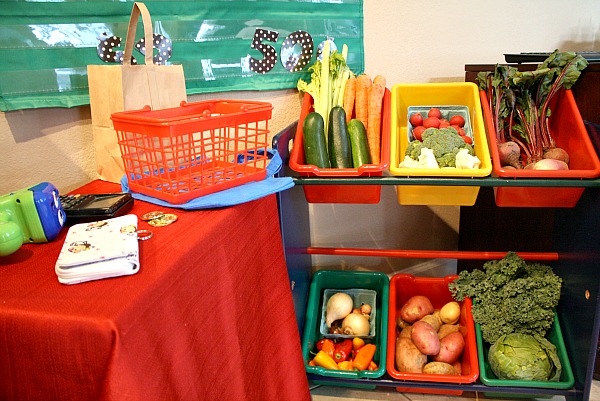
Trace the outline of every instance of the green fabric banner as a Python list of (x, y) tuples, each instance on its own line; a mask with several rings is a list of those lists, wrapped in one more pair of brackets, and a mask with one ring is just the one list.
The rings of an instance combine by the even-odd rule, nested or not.
[[(155, 52), (155, 60), (163, 55), (162, 63), (183, 64), (188, 94), (241, 90), (269, 90), (294, 88), (299, 78), (308, 79), (307, 68), (316, 61), (319, 45), (329, 39), (340, 50), (345, 43), (349, 49), (347, 64), (357, 74), (364, 71), (363, 38), (363, 13), (362, 0), (321, 0), (316, 2), (307, 0), (215, 0), (211, 1), (144, 1), (152, 17), (155, 42), (172, 46), (168, 51)], [(101, 64), (114, 61), (113, 56), (119, 57), (123, 49), (133, 2), (117, 2), (110, 0), (75, 1), (69, 0), (29, 1), (3, 0), (0, 11), (0, 110), (6, 111), (30, 108), (55, 107), (72, 107), (89, 103), (86, 68), (88, 64)], [(134, 50), (135, 61), (143, 62), (143, 54)], [(143, 29), (139, 23), (136, 36), (143, 39)]]

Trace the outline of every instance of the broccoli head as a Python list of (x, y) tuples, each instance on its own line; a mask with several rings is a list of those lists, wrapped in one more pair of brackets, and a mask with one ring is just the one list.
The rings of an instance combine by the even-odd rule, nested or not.
[(444, 128), (440, 129), (430, 128), (424, 131), (422, 135), (423, 145), (433, 151), (436, 158), (437, 159), (448, 153), (458, 153), (458, 150), (467, 145), (463, 139), (454, 128)]
[(410, 158), (417, 161), (421, 153), (421, 149), (424, 147), (422, 142), (418, 140), (413, 140), (413, 141), (409, 143), (408, 147), (407, 147), (405, 155), (410, 157)]
[(475, 155), (472, 145), (466, 143), (453, 127), (439, 129), (433, 128), (429, 128), (424, 131), (422, 135), (422, 142), (418, 140), (414, 140), (410, 142), (406, 150), (405, 155), (417, 161), (421, 153), (421, 149), (424, 147), (432, 150), (439, 167), (456, 167), (456, 156), (460, 149), (467, 149), (470, 155)]

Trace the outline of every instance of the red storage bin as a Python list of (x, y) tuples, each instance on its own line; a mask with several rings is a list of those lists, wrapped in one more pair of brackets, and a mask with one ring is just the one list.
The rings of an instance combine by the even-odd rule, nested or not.
[[(465, 346), (461, 358), (461, 375), (445, 375), (401, 372), (397, 370), (395, 365), (396, 321), (402, 307), (412, 296), (419, 295), (427, 296), (435, 309), (439, 309), (445, 304), (454, 300), (448, 288), (448, 284), (455, 280), (458, 276), (454, 275), (441, 278), (417, 277), (407, 274), (395, 274), (390, 280), (388, 315), (388, 328), (386, 369), (389, 375), (395, 379), (405, 381), (414, 381), (448, 383), (474, 383), (479, 376), (479, 368), (477, 356), (477, 348), (475, 328), (471, 312), (472, 303), (470, 298), (466, 298), (463, 302), (458, 302), (461, 306), (461, 312), (459, 323), (464, 330)], [(462, 395), (463, 390), (445, 390), (397, 386), (397, 391), (404, 392), (413, 392), (437, 394)]]
[[(588, 134), (571, 90), (561, 90), (552, 100), (550, 106), (552, 113), (549, 122), (551, 132), (558, 146), (566, 150), (570, 157), (569, 170), (559, 171), (521, 170), (512, 170), (504, 169), (500, 164), (496, 135), (491, 112), (485, 91), (480, 91), (480, 95), (492, 158), (493, 176), (505, 178), (554, 178), (558, 179), (567, 178), (571, 179), (594, 178), (600, 176), (600, 161)], [(551, 187), (494, 187), (496, 205), (503, 207), (574, 207), (585, 188)]]
[[(303, 140), (303, 123), (307, 115), (314, 110), (312, 96), (308, 94), (304, 95), (301, 113), (292, 151), (290, 155), (289, 165), (292, 170), (298, 172), (304, 177), (367, 177), (382, 176), (384, 170), (388, 168), (389, 164), (390, 122), (390, 109), (391, 93), (386, 87), (384, 97), (382, 111), (381, 140), (381, 163), (364, 165), (358, 168), (320, 168), (314, 165), (305, 164)], [(302, 185), (308, 203), (339, 203), (362, 204), (376, 204), (380, 202), (381, 185), (317, 185)]]

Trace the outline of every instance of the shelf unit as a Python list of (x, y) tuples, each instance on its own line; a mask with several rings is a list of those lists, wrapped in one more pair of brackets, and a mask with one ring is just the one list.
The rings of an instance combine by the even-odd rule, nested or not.
[[(589, 401), (600, 326), (600, 238), (596, 233), (600, 223), (600, 179), (503, 179), (491, 177), (464, 179), (413, 178), (384, 176), (380, 177), (336, 178), (300, 177), (285, 164), (279, 175), (292, 177), (296, 185), (291, 189), (278, 194), (281, 229), (299, 329), (302, 333), (311, 275), (311, 255), (318, 254), (418, 258), (440, 258), (457, 259), (459, 270), (469, 268), (469, 262), (479, 266), (485, 261), (511, 250), (518, 251), (525, 259), (549, 261), (557, 275), (563, 278), (563, 293), (557, 309), (567, 350), (575, 378), (575, 386), (569, 390), (554, 389), (502, 387), (487, 386), (478, 381), (471, 384), (436, 383), (401, 381), (393, 379), (387, 374), (378, 379), (352, 379), (332, 378), (308, 374), (309, 380), (340, 385), (366, 385), (380, 387), (402, 387), (420, 389), (453, 390), (499, 393), (514, 397), (520, 393), (524, 397), (554, 395), (564, 396), (568, 401)], [(526, 249), (500, 249), (484, 248), (489, 251), (461, 249), (461, 252), (444, 250), (434, 251), (340, 248), (321, 248), (311, 246), (309, 208), (301, 187), (305, 185), (439, 185), (481, 186), (477, 204), (471, 207), (461, 207), (461, 229), (463, 210), (480, 214), (479, 197), (488, 203), (492, 187), (505, 186), (582, 187), (586, 189), (575, 208), (553, 209), (518, 208), (522, 212), (545, 218), (548, 213), (553, 217), (545, 224), (539, 224), (547, 237), (548, 249), (530, 252)], [(273, 148), (278, 150), (284, 161), (288, 160), (290, 144), (295, 134), (297, 123), (293, 123), (273, 139)], [(502, 209), (509, 210), (515, 208), (494, 208), (502, 215)], [(484, 205), (483, 213), (488, 213), (489, 205)], [(497, 246), (503, 246), (494, 239), (490, 239)], [(546, 231), (549, 224), (553, 227)], [(459, 247), (462, 242), (459, 235)]]

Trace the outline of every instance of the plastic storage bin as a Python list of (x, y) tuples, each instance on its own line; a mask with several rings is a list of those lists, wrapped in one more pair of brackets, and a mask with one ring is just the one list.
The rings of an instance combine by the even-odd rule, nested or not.
[[(289, 167), (304, 177), (369, 177), (382, 176), (383, 172), (389, 165), (390, 117), (390, 91), (386, 88), (383, 102), (381, 132), (381, 163), (364, 165), (358, 168), (319, 168), (314, 165), (305, 164), (303, 140), (303, 125), (305, 117), (313, 110), (313, 97), (308, 94), (304, 95), (301, 113), (289, 161)], [(334, 185), (321, 184), (317, 185), (302, 185), (307, 202), (312, 203), (338, 203), (361, 204), (376, 204), (380, 202), (381, 185)]]
[(265, 102), (226, 100), (213, 100), (191, 103), (183, 102), (180, 107), (156, 110), (144, 109), (114, 113), (111, 117), (116, 131), (130, 190), (176, 204), (181, 204), (195, 198), (249, 182), (263, 180), (266, 176), (268, 137), (268, 122), (271, 118), (272, 106)]
[[(413, 295), (424, 295), (429, 298), (435, 309), (439, 309), (448, 302), (454, 301), (447, 285), (459, 276), (454, 275), (441, 278), (417, 277), (407, 274), (395, 274), (390, 280), (388, 314), (387, 360), (386, 368), (388, 373), (392, 378), (405, 381), (414, 381), (448, 383), (472, 383), (476, 381), (479, 375), (475, 329), (471, 313), (472, 301), (468, 298), (459, 303), (461, 307), (461, 313), (459, 323), (464, 329), (465, 339), (465, 346), (461, 358), (461, 375), (444, 375), (402, 372), (398, 371), (395, 366), (396, 320), (402, 307)], [(462, 394), (462, 390), (454, 390), (420, 389), (399, 386), (395, 389), (401, 392), (414, 392), (457, 395)]]
[[(313, 275), (310, 286), (306, 313), (304, 330), (302, 338), (302, 349), (306, 372), (322, 376), (344, 378), (377, 378), (382, 376), (386, 370), (387, 325), (388, 307), (387, 301), (389, 294), (389, 280), (388, 276), (380, 272), (351, 271), (341, 270), (319, 270)], [(357, 288), (376, 291), (376, 304), (372, 309), (376, 311), (375, 322), (375, 337), (367, 341), (376, 345), (377, 349), (373, 360), (378, 364), (378, 370), (353, 371), (332, 370), (311, 366), (307, 363), (312, 359), (310, 353), (315, 350), (316, 343), (323, 337), (320, 331), (320, 319), (322, 315), (322, 308), (325, 289), (348, 290)], [(357, 387), (374, 388), (375, 386), (360, 385), (353, 385)]]
[[(574, 386), (575, 381), (571, 366), (568, 357), (557, 314), (555, 312), (554, 322), (546, 337), (552, 344), (556, 346), (558, 356), (562, 366), (561, 376), (559, 382), (517, 380), (502, 380), (497, 378), (492, 371), (488, 362), (488, 354), (490, 345), (483, 341), (481, 330), (479, 324), (476, 325), (476, 335), (480, 373), (480, 379), (482, 383), (489, 386), (516, 387), (530, 387), (548, 389), (569, 389)], [(497, 393), (485, 393), (489, 396), (501, 396)], [(529, 397), (534, 397), (535, 395), (528, 394)]]
[(343, 292), (351, 296), (353, 300), (353, 308), (360, 308), (362, 304), (369, 304), (372, 308), (370, 315), (370, 330), (368, 335), (364, 336), (358, 336), (362, 338), (374, 338), (376, 334), (376, 321), (377, 311), (375, 307), (376, 304), (377, 292), (373, 290), (361, 289), (351, 289), (347, 290), (331, 289), (326, 289), (324, 292), (322, 307), (320, 330), (321, 335), (326, 338), (337, 339), (353, 338), (358, 337), (353, 335), (337, 334), (330, 334), (326, 322), (326, 314), (327, 304), (330, 298), (336, 293)]
[[(550, 106), (552, 113), (549, 122), (551, 132), (558, 146), (566, 150), (570, 157), (569, 170), (560, 171), (520, 170), (507, 170), (500, 165), (496, 134), (487, 98), (485, 91), (480, 91), (480, 94), (492, 157), (493, 175), (504, 178), (571, 178), (575, 179), (588, 178), (595, 178), (600, 176), (600, 163), (580, 114), (571, 90), (561, 90), (552, 100)], [(537, 187), (494, 187), (496, 206), (507, 207), (574, 207), (585, 188)]]
[[(392, 87), (391, 114), (390, 173), (396, 176), (415, 177), (437, 177), (460, 178), (485, 177), (491, 173), (492, 167), (477, 87), (474, 83), (460, 82), (454, 83), (407, 84), (397, 84)], [(412, 106), (445, 106), (451, 106), (461, 105), (468, 107), (470, 118), (469, 125), (472, 127), (475, 153), (482, 163), (478, 169), (458, 169), (454, 168), (438, 169), (399, 168), (399, 164), (404, 160), (405, 153), (409, 143), (408, 136), (408, 108)], [(480, 187), (476, 186), (443, 186), (401, 185), (396, 187), (399, 204), (407, 205), (450, 205), (469, 206), (474, 204), (477, 198)]]

